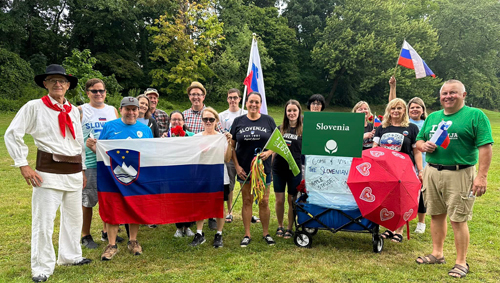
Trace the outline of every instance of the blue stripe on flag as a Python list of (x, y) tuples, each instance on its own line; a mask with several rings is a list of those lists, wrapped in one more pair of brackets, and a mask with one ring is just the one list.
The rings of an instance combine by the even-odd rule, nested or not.
[(411, 54), (410, 56), (410, 51), (406, 49), (402, 49), (401, 54), (400, 58), (401, 57), (408, 59), (412, 59)]

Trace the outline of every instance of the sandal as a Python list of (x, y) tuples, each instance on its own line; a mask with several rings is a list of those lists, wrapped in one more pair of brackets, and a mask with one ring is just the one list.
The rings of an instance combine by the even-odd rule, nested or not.
[(282, 227), (278, 227), (276, 232), (276, 236), (279, 237), (283, 237), (284, 233), (284, 228)]
[(395, 233), (397, 234), (394, 234), (391, 241), (397, 243), (401, 243), (403, 240), (403, 236), (401, 234)]
[(285, 233), (283, 237), (285, 239), (289, 239), (293, 237), (293, 232), (292, 230), (288, 230), (288, 228), (285, 232)]
[(387, 230), (381, 234), (380, 237), (384, 239), (392, 239), (394, 236), (393, 232), (389, 230)]
[[(422, 257), (423, 256), (421, 256), (416, 259), (417, 264), (442, 264), (446, 263), (444, 256), (440, 258), (439, 259), (434, 256), (431, 254), (427, 255)], [(420, 263), (418, 260), (419, 258), (421, 261)]]
[[(460, 264), (455, 264), (453, 268), (448, 272), (448, 275), (455, 278), (465, 278), (467, 274), (469, 271), (469, 266), (466, 262), (466, 266), (458, 265)], [(451, 274), (455, 274), (459, 276), (454, 276)]]
[(228, 214), (225, 219), (226, 224), (227, 223), (231, 223), (233, 220), (233, 215)]
[(252, 223), (259, 223), (262, 221), (257, 217), (252, 215), (251, 222)]

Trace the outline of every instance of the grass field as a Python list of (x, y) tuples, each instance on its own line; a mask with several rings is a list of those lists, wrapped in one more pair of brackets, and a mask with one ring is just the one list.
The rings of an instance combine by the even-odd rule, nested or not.
[[(262, 230), (260, 224), (252, 224), (252, 243), (245, 249), (238, 247), (245, 231), (241, 219), (241, 198), (235, 210), (235, 221), (224, 226), (224, 248), (215, 250), (211, 245), (215, 233), (204, 226), (207, 242), (195, 249), (188, 246), (192, 238), (174, 239), (175, 225), (162, 225), (154, 230), (142, 225), (138, 238), (145, 250), (142, 256), (133, 256), (128, 253), (125, 243), (119, 244), (120, 253), (111, 261), (102, 263), (99, 259), (105, 244), (101, 242), (98, 250), (83, 250), (83, 255), (95, 261), (89, 265), (77, 267), (58, 266), (49, 282), (358, 282), (453, 282), (459, 280), (450, 278), (446, 273), (454, 264), (455, 257), (453, 235), (450, 226), (445, 245), (445, 253), (448, 263), (443, 265), (417, 265), (414, 258), (431, 252), (431, 239), (428, 227), (424, 235), (413, 234), (411, 239), (398, 244), (386, 241), (383, 252), (379, 254), (372, 253), (371, 235), (367, 234), (343, 233), (333, 234), (327, 231), (320, 231), (314, 236), (312, 249), (297, 248), (293, 241), (275, 237), (277, 244), (269, 248), (261, 238)], [(3, 136), (14, 114), (4, 112), (0, 117), (0, 218), (3, 224), (0, 234), (0, 282), (31, 282), (30, 261), (31, 213), (31, 198), (32, 188), (25, 183), (17, 168), (11, 166), (13, 163), (6, 150)], [(500, 157), (499, 146), (494, 146), (493, 159), (489, 173), (487, 194), (476, 201), (473, 220), (469, 222), (471, 237), (468, 260), (471, 270), (466, 280), (473, 282), (500, 282), (500, 272)], [(500, 113), (485, 111), (491, 122), (495, 141), (500, 141)], [(101, 223), (96, 207), (93, 221), (92, 234), (95, 240), (100, 238)], [(274, 192), (270, 199), (271, 212), (270, 230), (273, 237), (277, 224), (274, 208)], [(25, 141), (30, 147), (29, 164), (34, 166), (35, 150), (32, 138), (26, 135)], [(272, 107), (270, 113), (280, 125), (283, 113), (281, 107)], [(53, 241), (57, 250), (59, 218), (57, 218)], [(415, 220), (410, 223), (412, 233), (416, 224)], [(430, 218), (426, 217), (427, 226), (430, 227)], [(258, 214), (255, 206), (254, 215)], [(120, 236), (126, 237), (125, 231)]]

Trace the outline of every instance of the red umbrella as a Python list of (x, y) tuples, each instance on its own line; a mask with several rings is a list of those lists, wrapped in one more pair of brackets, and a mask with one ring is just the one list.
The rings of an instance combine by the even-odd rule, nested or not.
[(408, 155), (381, 147), (377, 147), (368, 150), (364, 150), (362, 154), (362, 158), (353, 158), (347, 183), (356, 201), (363, 216), (375, 223), (383, 226), (389, 229), (394, 230), (416, 217), (418, 208), (421, 184), (415, 172), (413, 163)]

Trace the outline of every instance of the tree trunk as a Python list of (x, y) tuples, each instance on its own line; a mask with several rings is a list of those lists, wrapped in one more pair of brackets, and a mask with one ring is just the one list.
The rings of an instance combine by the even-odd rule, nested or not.
[(335, 92), (339, 82), (340, 78), (345, 72), (346, 71), (345, 67), (342, 67), (338, 75), (335, 77), (332, 88), (328, 95), (326, 99), (326, 106), (329, 106)]

